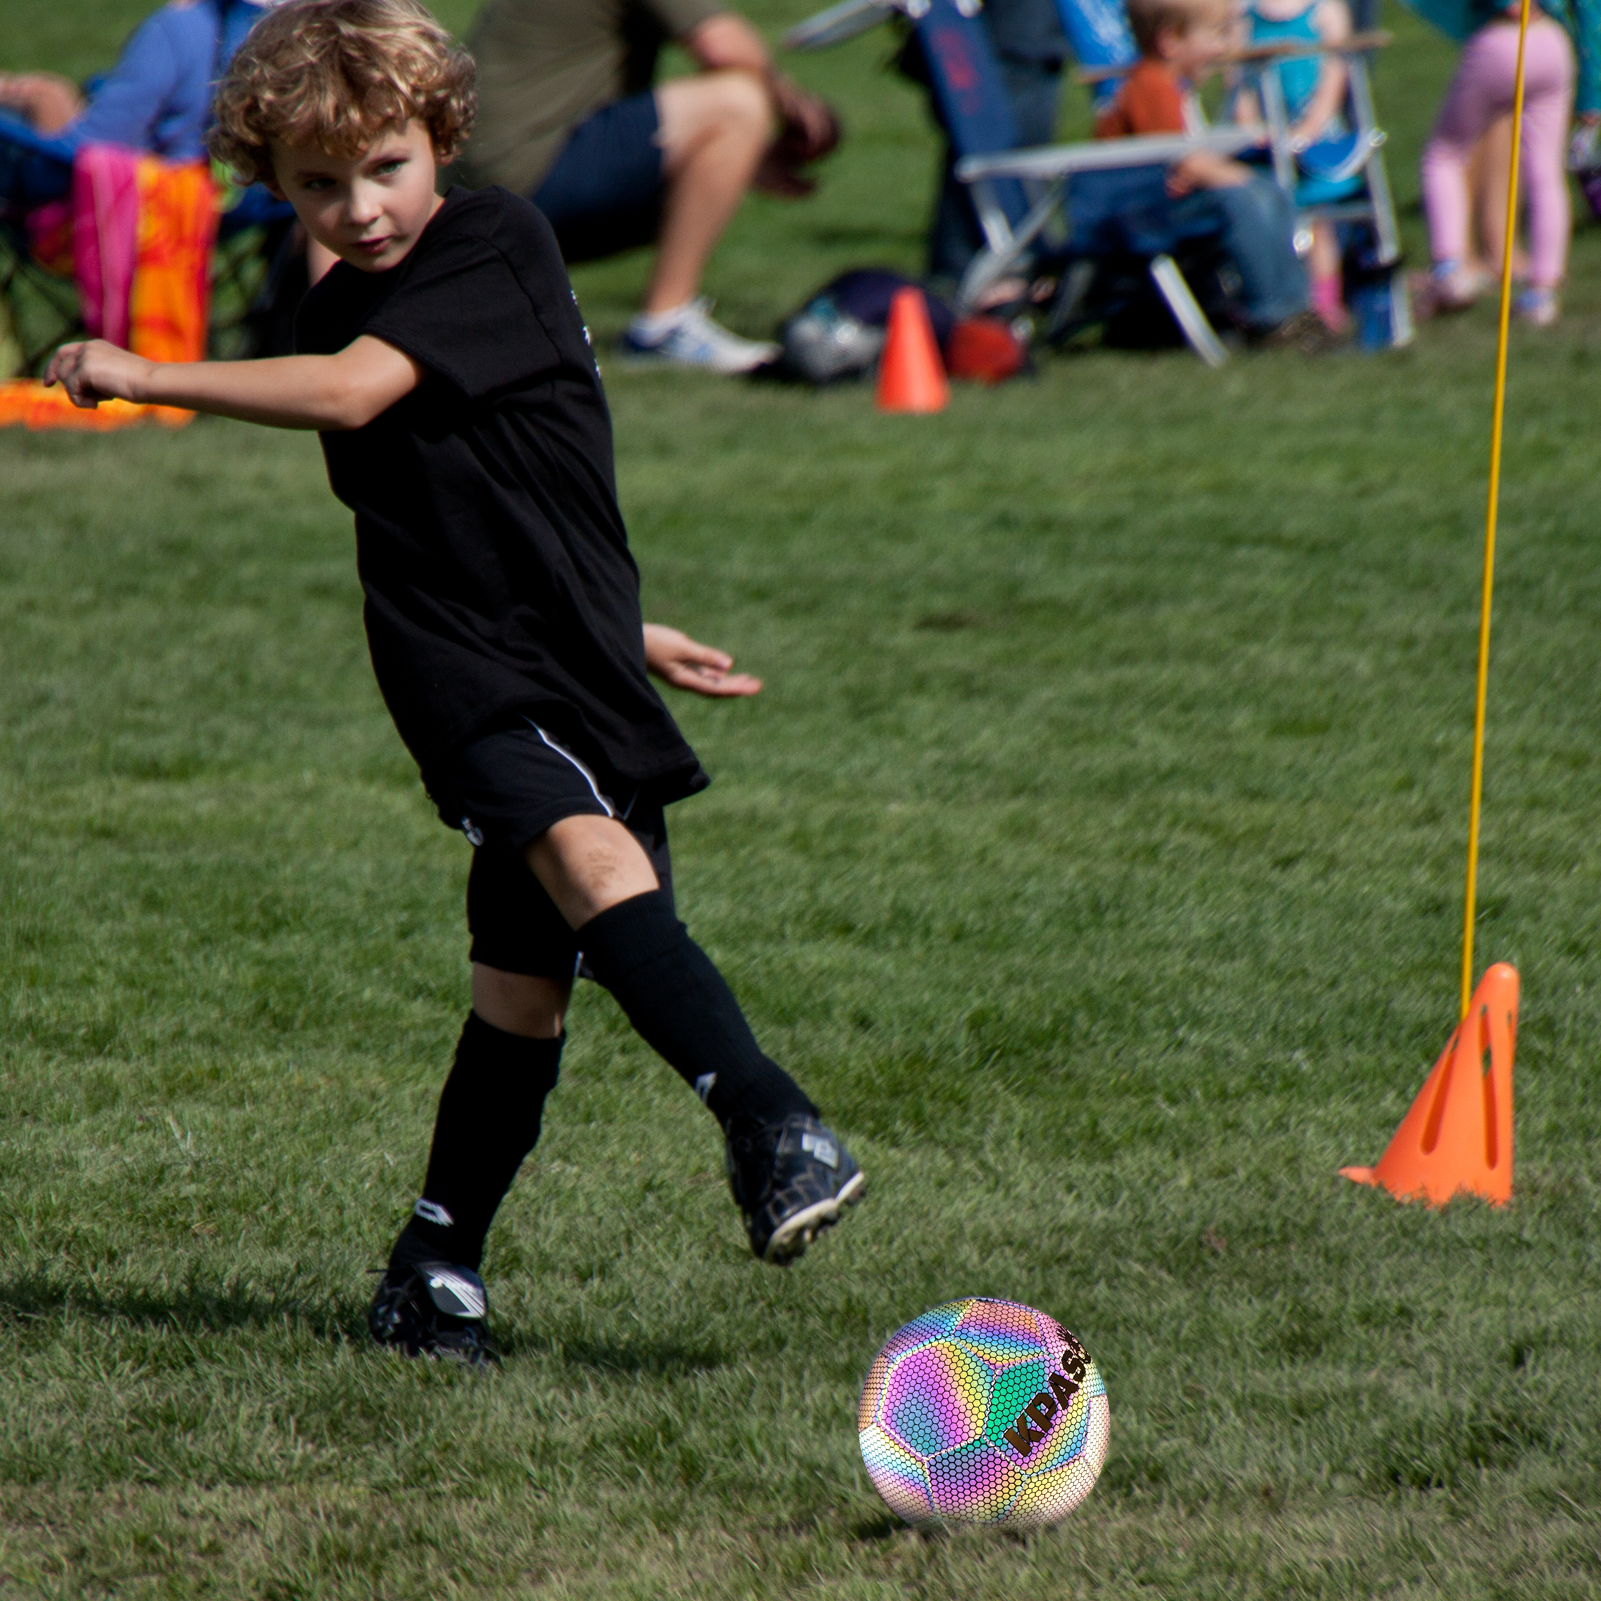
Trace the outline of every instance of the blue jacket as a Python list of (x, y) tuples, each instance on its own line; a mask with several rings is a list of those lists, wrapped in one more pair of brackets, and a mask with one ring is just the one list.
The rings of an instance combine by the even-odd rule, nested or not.
[(203, 158), (214, 87), (252, 26), (264, 12), (249, 0), (172, 0), (135, 29), (108, 75), (98, 84), (86, 109), (56, 137), (61, 144), (75, 150), (81, 143), (113, 143), (145, 151), (179, 162)]

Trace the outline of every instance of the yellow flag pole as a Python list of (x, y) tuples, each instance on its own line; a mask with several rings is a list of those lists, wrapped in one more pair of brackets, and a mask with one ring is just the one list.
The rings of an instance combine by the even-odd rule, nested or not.
[(1519, 35), (1515, 79), (1511, 158), (1508, 183), (1500, 292), (1499, 317), (1479, 635), (1461, 979), (1460, 1020), (1467, 1019), (1472, 991), (1477, 872), (1494, 560), (1500, 480), (1511, 295), (1511, 268), (1516, 229), (1517, 198), (1525, 85), (1525, 47), (1531, 9), (1530, 0), (1521, 0)]

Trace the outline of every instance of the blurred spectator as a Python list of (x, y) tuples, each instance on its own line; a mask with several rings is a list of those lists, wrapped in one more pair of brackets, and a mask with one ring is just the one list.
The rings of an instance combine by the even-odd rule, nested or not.
[[(1593, 125), (1601, 120), (1601, 16), (1593, 0), (1548, 0), (1544, 8), (1534, 7), (1525, 48), (1524, 126), (1520, 159), (1520, 192), (1525, 197), (1528, 232), (1527, 282), (1519, 292), (1514, 307), (1522, 319), (1543, 327), (1557, 318), (1571, 232), (1571, 212), (1565, 158), (1577, 78), (1580, 120)], [(1478, 1), (1479, 28), (1468, 40), (1423, 157), (1422, 172), (1433, 267), (1419, 287), (1419, 313), (1458, 310), (1474, 303), (1493, 281), (1469, 260), (1471, 211), (1469, 169), (1474, 147), (1512, 107), (1518, 49), (1519, 8), (1502, 0)], [(1490, 244), (1506, 245), (1499, 228)]]
[[(1060, 78), (1069, 49), (1054, 0), (988, 0), (979, 16), (994, 52), (1022, 148), (1049, 144), (1054, 140)], [(942, 180), (928, 239), (928, 270), (932, 277), (959, 281), (974, 255), (983, 247), (984, 237), (966, 186), (954, 178), (955, 152), (948, 139), (943, 156)], [(917, 82), (928, 82), (915, 36), (901, 58), (902, 69)], [(930, 95), (930, 107), (938, 120), (938, 102)]]
[[(470, 184), (497, 183), (532, 198), (549, 219), (569, 264), (656, 242), (657, 254), (641, 308), (622, 339), (629, 356), (732, 373), (749, 370), (776, 355), (778, 347), (739, 338), (713, 320), (699, 290), (706, 262), (774, 145), (775, 120), (784, 123), (793, 166), (832, 147), (838, 130), (826, 105), (775, 71), (765, 42), (749, 23), (714, 0), (489, 0), (469, 41), (479, 64), (479, 114), (462, 173)], [(701, 71), (653, 86), (659, 51), (670, 39), (683, 46)]]
[[(1291, 125), (1292, 148), (1300, 150), (1345, 132), (1343, 113), (1349, 78), (1344, 60), (1335, 54), (1321, 57), (1292, 57), (1264, 67), (1276, 78)], [(1351, 13), (1344, 0), (1251, 0), (1244, 13), (1248, 44), (1309, 46), (1342, 44), (1352, 33)], [(1350, 323), (1343, 296), (1341, 250), (1334, 223), (1324, 220), (1313, 224), (1309, 262), (1311, 304), (1328, 327), (1343, 333)], [(1256, 90), (1248, 87), (1236, 99), (1235, 114), (1243, 122), (1262, 121), (1262, 110)]]
[[(1293, 346), (1315, 354), (1337, 338), (1309, 308), (1307, 278), (1294, 249), (1294, 213), (1291, 201), (1274, 181), (1242, 163), (1211, 151), (1197, 149), (1168, 168), (1164, 184), (1176, 225), (1202, 224), (1217, 231), (1221, 248), (1239, 277), (1238, 310), (1246, 335), (1255, 343)], [(1228, 51), (1237, 22), (1230, 0), (1129, 0), (1128, 15), (1142, 59), (1126, 76), (1111, 107), (1096, 120), (1097, 138), (1184, 133), (1201, 122), (1195, 86)]]
[(95, 84), (88, 99), (67, 79), (51, 73), (0, 74), (0, 204), (29, 208), (64, 196), (71, 184), (71, 158), (79, 146), (90, 143), (117, 144), (183, 163), (204, 158), (213, 86), (262, 11), (278, 0), (172, 0), (135, 29), (109, 73)]

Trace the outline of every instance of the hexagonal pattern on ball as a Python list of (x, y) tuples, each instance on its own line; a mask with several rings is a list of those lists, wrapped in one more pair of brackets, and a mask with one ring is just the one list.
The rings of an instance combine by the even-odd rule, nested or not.
[(933, 1514), (923, 1461), (875, 1424), (860, 1432), (859, 1441), (864, 1461), (875, 1487), (888, 1506), (899, 1516), (912, 1523), (927, 1521)]
[(1083, 1449), (1071, 1460), (1042, 1472), (1031, 1469), (1024, 1474), (1022, 1490), (1008, 1509), (1007, 1525), (1023, 1527), (1048, 1527), (1065, 1519), (1088, 1495), (1096, 1483), (1105, 1458), (1109, 1435), (1109, 1408), (1103, 1394), (1089, 1399), (1083, 1435)]
[(932, 1458), (926, 1463), (932, 1502), (936, 1513), (945, 1518), (970, 1522), (1001, 1522), (1024, 1483), (1022, 1471), (984, 1438)]
[(975, 1298), (965, 1309), (953, 1327), (952, 1334), (990, 1363), (1004, 1364), (1032, 1358), (1049, 1358), (1053, 1353), (1047, 1345), (1037, 1314), (1032, 1309), (1015, 1303)]
[(923, 1345), (932, 1343), (948, 1333), (971, 1302), (962, 1300), (936, 1307), (912, 1320), (895, 1333), (884, 1345), (869, 1371), (859, 1404), (859, 1429), (865, 1429), (875, 1420), (890, 1370), (901, 1356)]
[(983, 1429), (992, 1383), (992, 1371), (967, 1349), (948, 1340), (921, 1348), (903, 1357), (892, 1367), (879, 1409), (878, 1421), (887, 1431), (924, 1459), (974, 1439)]
[(1041, 1527), (1061, 1520), (1088, 1495), (1100, 1472), (1109, 1439), (1109, 1410), (1102, 1376), (1077, 1339), (1054, 1319), (1018, 1303), (975, 1297), (938, 1306), (897, 1331), (878, 1354), (864, 1384), (859, 1410), (861, 1448), (870, 1476), (891, 1509), (911, 1522), (937, 1520)]

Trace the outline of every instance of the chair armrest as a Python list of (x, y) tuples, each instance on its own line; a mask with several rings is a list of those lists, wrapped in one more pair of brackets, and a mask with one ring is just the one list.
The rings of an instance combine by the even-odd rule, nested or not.
[(786, 50), (813, 51), (829, 48), (874, 28), (898, 12), (915, 19), (928, 10), (927, 0), (891, 0), (841, 0), (841, 2), (811, 16), (787, 32), (780, 41)]
[(959, 181), (970, 182), (1002, 177), (1048, 181), (1080, 172), (1172, 164), (1199, 150), (1228, 155), (1268, 144), (1270, 135), (1266, 125), (1247, 124), (1188, 134), (1161, 134), (1091, 141), (961, 158), (954, 170)]
[(33, 154), (71, 164), (79, 142), (76, 138), (69, 136), (39, 134), (24, 120), (8, 112), (0, 111), (0, 138)]
[[(1383, 30), (1373, 30), (1352, 35), (1339, 43), (1284, 41), (1244, 47), (1214, 58), (1216, 65), (1274, 61), (1325, 55), (1363, 55), (1392, 43), (1393, 35)], [(1074, 73), (1074, 82), (1085, 85), (1093, 85), (1127, 75), (1138, 63), (1138, 59), (1123, 63), (1079, 69)]]

